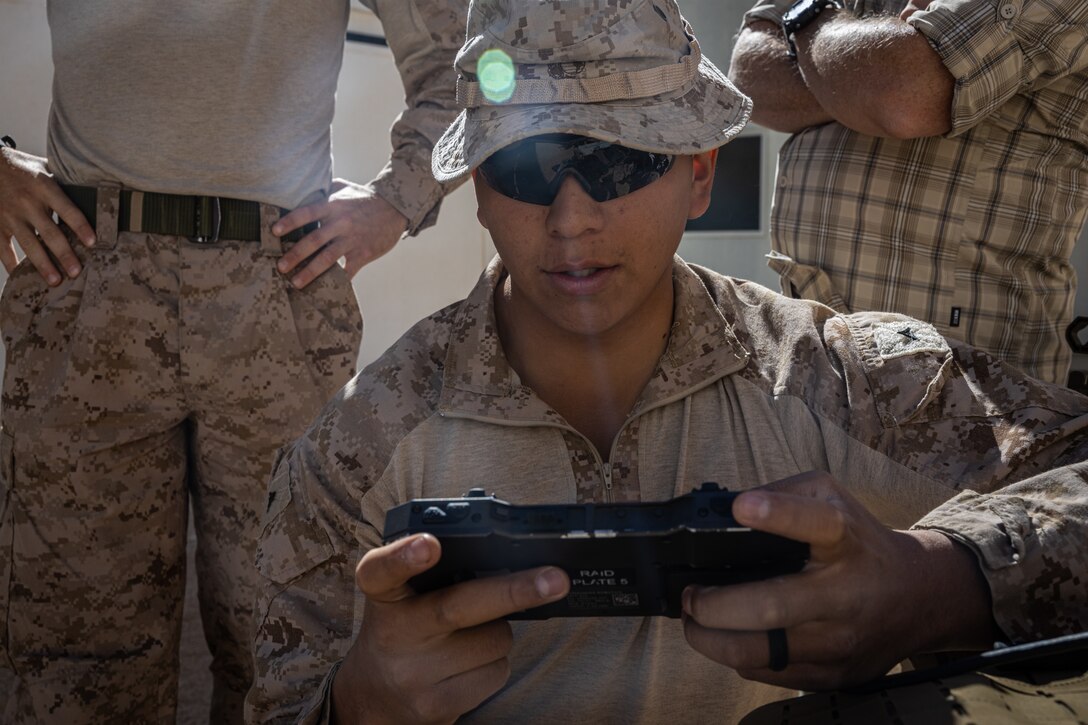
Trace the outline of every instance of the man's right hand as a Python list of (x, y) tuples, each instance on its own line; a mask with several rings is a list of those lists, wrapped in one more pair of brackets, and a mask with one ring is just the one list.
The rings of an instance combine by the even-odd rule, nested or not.
[(46, 159), (9, 148), (2, 148), (0, 152), (0, 261), (9, 273), (13, 271), (18, 261), (12, 238), (16, 241), (46, 282), (54, 287), (62, 282), (62, 274), (58, 267), (70, 278), (75, 278), (81, 272), (81, 264), (70, 246), (64, 232), (53, 219), (53, 212), (72, 229), (83, 244), (88, 247), (93, 246), (95, 239), (94, 231), (80, 210), (64, 193), (46, 169)]
[(513, 643), (512, 629), (502, 616), (562, 599), (570, 590), (566, 573), (552, 566), (465, 582), (418, 596), (407, 583), (410, 578), (434, 566), (441, 556), (441, 544), (430, 534), (410, 536), (368, 552), (356, 568), (356, 583), (367, 599), (361, 631), (335, 677), (332, 690), (335, 721), (342, 723), (449, 723), (479, 705), (503, 686), (509, 675), (508, 655)]

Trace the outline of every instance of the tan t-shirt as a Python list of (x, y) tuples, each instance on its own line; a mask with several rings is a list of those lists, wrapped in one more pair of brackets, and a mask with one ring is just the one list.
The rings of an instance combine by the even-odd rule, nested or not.
[[(110, 181), (144, 191), (214, 195), (257, 200), (291, 208), (323, 198), (330, 186), (332, 174), (330, 128), (349, 12), (349, 0), (267, 0), (257, 3), (228, 0), (176, 3), (87, 2), (83, 0), (50, 0), (48, 7), (54, 58), (53, 104), (49, 120), (48, 151), (51, 168), (63, 182), (92, 185)], [(409, 107), (393, 130), (394, 157), (377, 182), (379, 193), (409, 217), (413, 230), (432, 218), (443, 189), (429, 175), (429, 148), (455, 115), (453, 57), (463, 40), (463, 0), (365, 0), (380, 16), (403, 78)], [(384, 139), (355, 139), (340, 143), (385, 143)]]

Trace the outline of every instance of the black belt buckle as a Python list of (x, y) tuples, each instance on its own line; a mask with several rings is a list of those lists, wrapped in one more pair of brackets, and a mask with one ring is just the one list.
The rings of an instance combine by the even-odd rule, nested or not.
[[(190, 242), (196, 244), (213, 244), (218, 242), (221, 225), (221, 207), (219, 197), (202, 196), (196, 198), (194, 208), (194, 228), (197, 234), (188, 238)], [(203, 232), (207, 229), (207, 234)]]

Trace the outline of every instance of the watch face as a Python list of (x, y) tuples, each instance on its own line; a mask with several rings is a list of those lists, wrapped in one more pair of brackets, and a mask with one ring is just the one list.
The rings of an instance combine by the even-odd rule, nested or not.
[(783, 25), (796, 23), (797, 18), (801, 16), (812, 3), (814, 0), (796, 0), (789, 8), (783, 17)]
[(797, 32), (813, 21), (823, 9), (829, 6), (842, 7), (836, 0), (797, 0), (783, 16), (782, 25), (787, 36)]

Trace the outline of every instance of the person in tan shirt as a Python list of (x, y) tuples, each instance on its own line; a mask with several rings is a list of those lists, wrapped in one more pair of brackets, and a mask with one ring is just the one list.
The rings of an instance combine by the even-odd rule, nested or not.
[[(1088, 619), (1085, 590), (1088, 398), (1023, 376), (987, 354), (941, 336), (931, 325), (893, 313), (845, 314), (685, 263), (675, 255), (686, 221), (708, 207), (717, 153), (748, 121), (752, 104), (704, 57), (674, 1), (564, 3), (562, 12), (530, 0), (472, 0), (465, 46), (457, 60), (462, 113), (436, 145), (432, 164), (439, 181), (472, 176), (481, 220), (499, 252), (468, 297), (424, 319), (341, 391), (275, 465), (256, 562), (263, 579), (255, 647), (257, 677), (246, 703), (250, 722), (616, 722), (727, 722), (799, 688), (828, 688), (876, 676), (916, 652), (987, 648), (997, 639), (1023, 641), (1083, 628)], [(741, 491), (732, 511), (742, 524), (808, 542), (812, 559), (801, 573), (733, 587), (690, 587), (683, 595), (683, 619), (625, 617), (506, 622), (505, 615), (565, 597), (571, 585), (561, 568), (548, 567), (469, 581), (420, 595), (407, 582), (443, 556), (438, 539), (420, 534), (382, 545), (385, 512), (413, 498), (456, 497), (477, 486), (515, 504), (657, 501), (685, 493), (705, 480)]]

